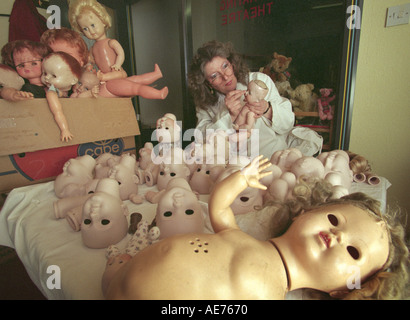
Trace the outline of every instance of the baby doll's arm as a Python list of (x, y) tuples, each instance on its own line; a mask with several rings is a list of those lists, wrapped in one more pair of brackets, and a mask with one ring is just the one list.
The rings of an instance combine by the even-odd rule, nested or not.
[(113, 39), (112, 38), (109, 42), (109, 46), (114, 50), (117, 55), (117, 57), (114, 65), (112, 66), (111, 67), (112, 70), (119, 71), (122, 69), (122, 64), (124, 63), (125, 59), (125, 54), (123, 49), (121, 45), (117, 40)]
[(210, 197), (209, 204), (209, 213), (212, 226), (216, 233), (228, 229), (239, 229), (230, 206), (238, 195), (242, 191), (249, 186), (255, 188), (266, 190), (266, 187), (259, 182), (260, 179), (272, 173), (270, 171), (263, 173), (261, 172), (272, 164), (266, 159), (261, 160), (263, 156), (259, 156), (253, 160), (250, 164), (243, 169), (232, 174), (217, 184)]
[(73, 136), (69, 130), (67, 121), (62, 109), (62, 106), (57, 93), (51, 90), (47, 91), (46, 96), (50, 110), (51, 111), (58, 126), (61, 132), (61, 141), (66, 141), (70, 140), (74, 137)]
[(0, 95), (3, 99), (14, 102), (26, 100), (31, 99), (33, 99), (33, 94), (29, 92), (21, 91), (19, 91), (14, 88), (5, 87), (0, 90)]

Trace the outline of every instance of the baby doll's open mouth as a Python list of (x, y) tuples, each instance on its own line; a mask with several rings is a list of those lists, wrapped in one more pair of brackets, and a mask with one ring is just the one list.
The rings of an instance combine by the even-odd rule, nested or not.
[(329, 248), (331, 243), (331, 239), (328, 234), (324, 233), (325, 232), (320, 232), (319, 235), (320, 238), (323, 242), (327, 248)]

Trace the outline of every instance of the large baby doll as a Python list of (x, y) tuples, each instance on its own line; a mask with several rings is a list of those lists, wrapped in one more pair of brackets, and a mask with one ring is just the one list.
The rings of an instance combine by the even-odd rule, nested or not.
[(98, 74), (99, 80), (105, 83), (105, 88), (107, 93), (113, 96), (130, 97), (137, 95), (149, 99), (165, 99), (168, 94), (167, 86), (160, 90), (154, 88), (149, 85), (162, 77), (162, 73), (156, 64), (154, 72), (127, 77), (126, 73), (122, 67), (125, 57), (124, 51), (121, 45), (117, 40), (107, 38), (106, 33), (107, 29), (111, 27), (111, 18), (106, 10), (101, 4), (94, 0), (76, 0), (71, 3), (69, 9), (69, 18), (72, 28), (76, 31), (81, 33), (90, 40), (95, 40), (91, 52), (92, 58), (99, 69)]
[[(110, 299), (233, 299), (283, 299), (288, 291), (303, 288), (312, 288), (339, 297), (348, 295), (369, 293), (368, 298), (385, 298), (393, 292), (399, 297), (407, 271), (402, 271), (409, 254), (401, 236), (400, 240), (377, 210), (360, 194), (341, 200), (320, 204), (316, 201), (307, 201), (310, 206), (298, 206), (297, 213), (305, 212), (296, 218), (284, 234), (266, 241), (257, 240), (239, 230), (230, 206), (234, 198), (248, 186), (265, 189), (258, 180), (265, 175), (260, 173), (267, 168), (264, 162), (257, 158), (243, 170), (236, 172), (218, 184), (211, 196), (209, 203), (210, 218), (215, 234), (194, 233), (172, 236), (146, 248), (120, 267), (107, 285), (106, 297)], [(351, 283), (352, 269), (361, 281), (361, 291)], [(392, 292), (389, 282), (400, 287)], [(309, 195), (317, 196), (317, 192), (303, 192)]]

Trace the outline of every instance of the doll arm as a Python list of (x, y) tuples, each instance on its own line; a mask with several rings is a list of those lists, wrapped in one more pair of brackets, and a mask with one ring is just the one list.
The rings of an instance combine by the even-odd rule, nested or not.
[(62, 109), (61, 103), (59, 100), (58, 94), (56, 92), (48, 90), (46, 94), (46, 98), (50, 109), (59, 128), (61, 133), (60, 138), (61, 136), (61, 141), (66, 141), (70, 140), (74, 137), (73, 136), (69, 130), (67, 121)]
[(15, 88), (5, 87), (4, 88), (0, 90), (0, 96), (5, 100), (14, 102), (26, 100), (31, 99), (33, 99), (33, 94), (29, 92), (21, 91), (16, 90)]
[(217, 184), (210, 197), (209, 204), (209, 214), (212, 226), (215, 232), (216, 233), (228, 229), (239, 229), (230, 206), (238, 195), (241, 192), (249, 186), (255, 188), (266, 190), (266, 187), (259, 182), (260, 179), (272, 173), (270, 172), (261, 173), (272, 164), (271, 163), (265, 164), (269, 161), (266, 159), (261, 160), (263, 156), (259, 156), (252, 161), (249, 165), (242, 170), (235, 172)]
[(111, 67), (112, 70), (119, 71), (122, 69), (122, 64), (124, 63), (125, 59), (125, 54), (123, 49), (121, 45), (117, 40), (111, 39), (109, 42), (109, 46), (114, 50), (117, 55), (117, 57), (114, 65), (112, 66)]

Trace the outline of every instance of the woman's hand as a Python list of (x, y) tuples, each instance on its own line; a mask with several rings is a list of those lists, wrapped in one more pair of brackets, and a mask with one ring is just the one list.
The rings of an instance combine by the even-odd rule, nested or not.
[(241, 99), (243, 95), (244, 95), (246, 91), (240, 90), (233, 90), (226, 95), (225, 100), (225, 104), (227, 107), (231, 116), (233, 122), (234, 122), (241, 110), (243, 106)]
[[(250, 110), (251, 111), (255, 113), (255, 118), (258, 118), (269, 113), (269, 103), (265, 100), (260, 100), (260, 101), (246, 104), (247, 106)], [(266, 114), (265, 112), (268, 110), (268, 111)]]

